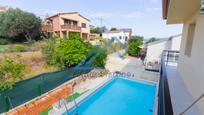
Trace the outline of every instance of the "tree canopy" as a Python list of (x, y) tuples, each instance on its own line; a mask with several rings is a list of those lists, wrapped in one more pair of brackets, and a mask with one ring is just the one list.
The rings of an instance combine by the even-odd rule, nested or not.
[(138, 53), (140, 49), (139, 46), (143, 44), (142, 40), (137, 38), (135, 39), (130, 39), (128, 42), (128, 54), (132, 56), (136, 56)]
[(145, 39), (143, 38), (145, 37), (136, 35), (131, 37), (133, 38), (131, 39), (140, 39), (142, 41)]
[(113, 26), (110, 30), (110, 31), (114, 31), (118, 29), (114, 27)]
[[(63, 39), (55, 38), (50, 39), (50, 40), (43, 48), (43, 54), (44, 52), (46, 59), (47, 57), (47, 63), (52, 65), (56, 65), (61, 68), (66, 67), (71, 67), (75, 66), (81, 62), (82, 62), (82, 60), (86, 59), (82, 64), (82, 65), (87, 64), (85, 65), (90, 64), (87, 66), (98, 67), (103, 67), (105, 64), (106, 59), (107, 55), (105, 50), (101, 50), (103, 49), (99, 46), (96, 47), (96, 48), (89, 43), (88, 42), (84, 42), (78, 35), (73, 35), (68, 38)], [(91, 55), (88, 56), (88, 55), (91, 51), (92, 52)], [(91, 63), (88, 63), (89, 62)]]
[(159, 40), (154, 37), (150, 38), (146, 43), (146, 44), (157, 41), (157, 40)]
[(33, 14), (28, 12), (23, 11), (17, 8), (18, 9), (14, 9), (10, 8), (9, 10), (5, 12), (1, 12), (0, 15), (0, 36), (2, 36), (12, 41), (31, 41), (32, 39), (36, 39), (40, 35), (41, 19)]
[(95, 27), (91, 28), (90, 32), (93, 33), (101, 34), (102, 33), (108, 30), (105, 26), (101, 27)]

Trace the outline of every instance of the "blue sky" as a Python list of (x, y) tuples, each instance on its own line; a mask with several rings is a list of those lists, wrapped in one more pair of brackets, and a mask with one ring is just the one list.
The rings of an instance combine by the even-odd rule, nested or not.
[(100, 26), (101, 24), (99, 19), (102, 18), (102, 25), (108, 26), (108, 28), (112, 27), (121, 28), (133, 28), (133, 34), (138, 35), (144, 36), (146, 38), (155, 37), (162, 38), (182, 33), (182, 25), (166, 25), (166, 22), (162, 18), (161, 0), (0, 0), (0, 5), (12, 7), (14, 8), (17, 7), (27, 11), (35, 13), (38, 16), (43, 17), (47, 13), (51, 15), (60, 12), (66, 12), (75, 11), (79, 12), (84, 16), (90, 19), (92, 24), (96, 26)]

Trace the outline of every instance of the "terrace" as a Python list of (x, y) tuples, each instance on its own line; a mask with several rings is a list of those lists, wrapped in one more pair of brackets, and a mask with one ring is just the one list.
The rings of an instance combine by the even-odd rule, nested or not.
[(159, 98), (158, 103), (158, 114), (161, 115), (173, 115), (171, 114), (178, 115), (186, 114), (189, 115), (200, 115), (200, 113), (196, 105), (200, 100), (195, 101), (189, 92), (182, 78), (181, 78), (177, 69), (179, 56), (179, 52), (177, 51), (164, 51), (162, 58), (162, 62), (160, 76), (159, 94), (158, 95)]
[(71, 30), (80, 31), (81, 29), (81, 27), (76, 25), (61, 25), (61, 29), (64, 30)]
[[(62, 30), (66, 30), (79, 31), (81, 30), (81, 27), (76, 25), (65, 25), (67, 24), (63, 25), (60, 26)], [(53, 26), (51, 25), (44, 25), (41, 27), (41, 31), (44, 32), (52, 32), (53, 30)]]

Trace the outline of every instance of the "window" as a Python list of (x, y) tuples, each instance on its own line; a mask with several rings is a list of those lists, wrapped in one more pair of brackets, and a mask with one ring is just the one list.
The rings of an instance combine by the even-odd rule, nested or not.
[(77, 26), (78, 22), (76, 21), (65, 19), (64, 20), (64, 25), (73, 25)]
[(81, 24), (82, 28), (86, 28), (86, 24), (84, 23)]
[(71, 20), (66, 20), (65, 18), (64, 23), (64, 25), (71, 25)]
[(73, 21), (73, 25), (77, 26), (78, 22), (77, 24), (77, 21)]
[(122, 38), (122, 36), (119, 36), (120, 41)]
[(204, 0), (201, 0), (201, 8), (200, 9), (201, 13), (204, 13)]
[(194, 23), (192, 24), (190, 24), (188, 28), (188, 33), (187, 38), (185, 52), (185, 56), (186, 54), (189, 58), (191, 56), (191, 52), (192, 48), (194, 35), (195, 31), (196, 24)]

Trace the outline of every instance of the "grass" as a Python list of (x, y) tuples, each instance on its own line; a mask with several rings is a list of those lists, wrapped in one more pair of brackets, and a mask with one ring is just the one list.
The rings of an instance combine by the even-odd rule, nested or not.
[(68, 102), (74, 101), (72, 100), (76, 99), (85, 93), (89, 91), (90, 90), (87, 90), (81, 93), (79, 93), (77, 92), (68, 97), (67, 101), (68, 99)]
[(51, 107), (48, 108), (44, 111), (39, 114), (40, 115), (48, 115), (48, 112), (53, 108)]
[(77, 92), (75, 93), (68, 97), (70, 98), (66, 99), (69, 101), (67, 102), (70, 102), (77, 98), (81, 96), (83, 94), (81, 94)]
[(32, 52), (9, 52), (0, 54), (0, 60), (1, 60), (5, 57), (11, 57), (15, 59), (16, 61), (20, 62), (26, 66), (25, 79), (31, 77), (32, 77), (39, 74), (49, 72), (55, 71), (58, 69), (52, 66), (47, 66), (45, 63), (45, 58), (44, 58), (42, 53), (39, 51), (34, 51)]
[[(36, 41), (32, 43), (14, 43), (6, 45), (0, 45), (0, 53), (5, 53), (14, 52), (25, 52), (40, 51), (42, 47), (42, 46), (46, 44), (48, 40), (44, 39), (46, 40), (42, 40)], [(21, 51), (17, 50), (19, 49), (19, 45), (22, 50), (23, 47), (23, 50), (22, 51), (20, 50)]]
[(0, 45), (0, 53), (4, 52), (8, 49), (8, 45)]
[[(68, 102), (70, 102), (74, 100), (75, 99), (76, 99), (82, 95), (89, 91), (90, 90), (87, 90), (81, 93), (76, 92), (76, 93), (73, 94), (67, 98)], [(48, 113), (51, 109), (52, 111), (52, 107), (50, 107), (48, 108), (39, 114), (40, 115), (48, 115)]]

